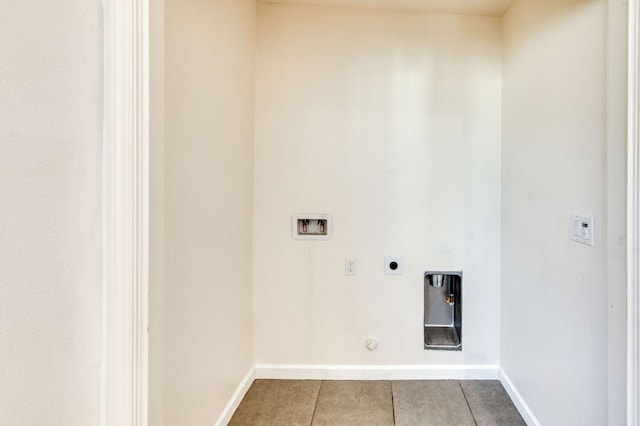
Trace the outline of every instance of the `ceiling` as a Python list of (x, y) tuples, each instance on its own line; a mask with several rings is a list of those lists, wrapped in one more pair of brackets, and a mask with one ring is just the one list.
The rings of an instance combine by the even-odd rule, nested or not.
[(514, 0), (257, 0), (264, 3), (310, 4), (315, 5), (349, 7), (370, 8), (394, 10), (404, 10), (443, 13), (466, 14), (492, 16), (502, 16), (512, 4)]

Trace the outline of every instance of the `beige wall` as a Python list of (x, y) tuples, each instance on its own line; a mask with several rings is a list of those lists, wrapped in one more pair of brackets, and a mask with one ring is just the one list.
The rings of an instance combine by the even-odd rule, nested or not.
[(489, 16), (502, 16), (514, 0), (399, 0), (256, 0), (263, 3), (304, 4), (334, 7), (371, 8), (385, 10), (397, 10), (413, 12), (420, 11), (434, 13), (444, 13)]
[[(323, 364), (501, 364), (542, 424), (616, 423), (624, 409), (618, 398), (625, 375), (616, 362), (623, 358), (621, 289), (612, 285), (624, 247), (620, 215), (624, 213), (623, 122), (614, 118), (623, 114), (622, 45), (610, 46), (607, 87), (605, 38), (606, 6), (602, 0), (518, 1), (504, 19), (269, 4), (258, 5), (255, 110), (252, 96), (255, 7), (251, 1), (166, 1), (166, 147), (154, 151), (163, 167), (156, 177), (157, 222), (164, 249), (156, 254), (157, 282), (167, 281), (151, 295), (162, 307), (155, 343), (164, 349), (151, 364), (162, 369), (152, 388), (152, 420), (169, 424), (214, 421), (253, 362), (253, 341), (257, 363)], [(422, 273), (429, 269), (464, 269), (464, 353), (426, 352), (421, 348)], [(293, 213), (326, 213), (334, 215), (334, 238), (327, 242), (301, 242), (290, 239), (290, 218)], [(596, 246), (591, 248), (569, 241), (569, 216), (574, 212), (596, 216)], [(404, 255), (405, 276), (393, 277), (381, 274), (384, 255)], [(358, 257), (358, 276), (344, 277), (344, 257)], [(364, 349), (364, 339), (372, 334), (381, 341), (373, 354)], [(623, 22), (621, 10), (609, 15), (610, 28)], [(614, 33), (614, 44), (625, 38), (623, 33)]]
[(150, 182), (149, 279), (149, 390), (148, 400), (149, 426), (164, 425), (164, 387), (165, 325), (164, 320), (165, 258), (164, 229), (165, 201), (164, 174), (165, 170), (164, 149), (164, 127), (165, 123), (164, 108), (165, 63), (164, 16), (164, 0), (150, 0), (149, 18), (150, 26), (150, 88), (149, 92), (150, 120)]
[(165, 95), (164, 216), (164, 419), (166, 425), (211, 424), (216, 420), (242, 379), (253, 365), (252, 300), (252, 178), (253, 156), (253, 58), (255, 31), (255, 3), (251, 0), (166, 0), (165, 5)]
[[(502, 188), (502, 302), (501, 365), (541, 423), (566, 425), (607, 424), (607, 265), (606, 120), (606, 29), (606, 2), (599, 0), (566, 0), (556, 1), (518, 0), (503, 19), (504, 30)], [(595, 247), (571, 242), (569, 218), (573, 212), (595, 215)]]
[(100, 421), (101, 264), (101, 207), (102, 21), (100, 1), (66, 0), (51, 2), (26, 0), (0, 2), (0, 131), (0, 425), (98, 425)]
[[(254, 314), (257, 363), (323, 364), (496, 364), (499, 360), (500, 140), (501, 39), (499, 19), (367, 10), (260, 4), (258, 26), (254, 231)], [(464, 352), (423, 351), (423, 272), (429, 270), (464, 270)], [(291, 237), (291, 215), (295, 213), (331, 213), (335, 229), (331, 241), (294, 241)], [(404, 276), (383, 276), (383, 257), (404, 255)], [(344, 260), (346, 256), (358, 258), (358, 276), (344, 276)], [(378, 337), (380, 347), (372, 354), (363, 345), (368, 335)]]

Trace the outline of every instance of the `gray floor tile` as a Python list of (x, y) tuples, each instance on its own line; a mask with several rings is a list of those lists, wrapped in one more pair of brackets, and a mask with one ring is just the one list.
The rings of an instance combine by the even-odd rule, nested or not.
[(347, 425), (351, 426), (364, 425), (394, 425), (391, 386), (391, 382), (387, 381), (323, 381), (321, 387), (313, 421), (313, 425)]
[(233, 426), (241, 426), (310, 425), (312, 420), (314, 410), (321, 382), (317, 381), (277, 380), (256, 380), (252, 385), (233, 416), (229, 424)]
[(396, 426), (425, 426), (429, 425), (444, 426), (474, 426), (475, 422), (470, 411), (459, 383), (455, 381), (392, 381)]
[(482, 426), (503, 425), (513, 426), (520, 425), (526, 425), (510, 398), (499, 381), (461, 381), (462, 388), (477, 424)]

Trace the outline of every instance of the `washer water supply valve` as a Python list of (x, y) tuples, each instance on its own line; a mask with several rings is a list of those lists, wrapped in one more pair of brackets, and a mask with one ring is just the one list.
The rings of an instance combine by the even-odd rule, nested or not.
[(330, 215), (320, 214), (301, 214), (301, 215), (292, 215), (292, 238), (296, 240), (329, 240), (332, 236), (332, 218)]

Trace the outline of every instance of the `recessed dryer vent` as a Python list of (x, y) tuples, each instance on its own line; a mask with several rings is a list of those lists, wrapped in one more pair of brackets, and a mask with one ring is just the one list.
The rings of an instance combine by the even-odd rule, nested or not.
[(424, 274), (424, 348), (432, 350), (462, 350), (462, 275), (461, 271), (453, 272), (431, 271)]

